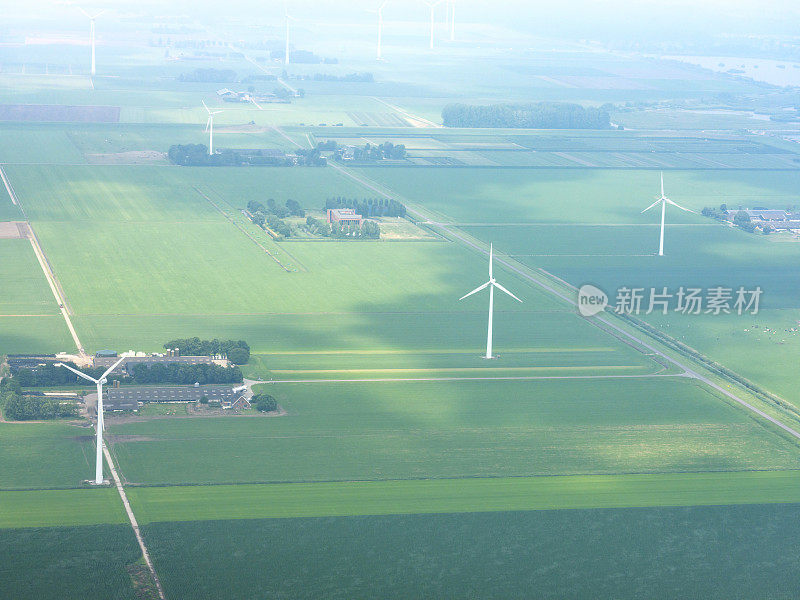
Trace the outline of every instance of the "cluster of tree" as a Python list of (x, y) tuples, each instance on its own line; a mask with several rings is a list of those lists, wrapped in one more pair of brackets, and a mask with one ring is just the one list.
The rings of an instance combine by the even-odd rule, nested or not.
[(241, 83), (247, 84), (249, 83), (263, 81), (277, 81), (277, 75), (258, 73), (260, 74), (253, 74), (249, 75), (241, 80)]
[(327, 166), (327, 159), (321, 155), (321, 151), (319, 147), (316, 147), (312, 149), (305, 149), (301, 148), (296, 150), (297, 155), (302, 158), (302, 163), (306, 166)]
[(73, 402), (65, 402), (58, 399), (45, 396), (27, 396), (14, 393), (5, 394), (2, 402), (4, 416), (10, 420), (22, 421), (29, 420), (39, 420), (78, 417), (78, 405)]
[(212, 356), (221, 355), (225, 356), (232, 362), (239, 365), (245, 364), (249, 361), (250, 353), (250, 348), (246, 341), (240, 340), (220, 340), (216, 338), (211, 340), (203, 340), (197, 337), (171, 340), (163, 345), (164, 349), (173, 349), (178, 348), (183, 356)]
[(364, 220), (360, 227), (356, 224), (341, 224), (336, 222), (331, 223), (309, 216), (306, 220), (306, 229), (311, 233), (322, 237), (341, 238), (380, 239), (380, 227), (375, 221)]
[(351, 152), (353, 161), (368, 162), (380, 161), (386, 159), (402, 160), (406, 157), (407, 153), (406, 147), (402, 144), (394, 144), (388, 141), (378, 145), (368, 143), (361, 147), (339, 147), (336, 151), (335, 156), (337, 160), (342, 160), (349, 157)]
[[(323, 58), (310, 51), (304, 50), (292, 50), (290, 53), (290, 62), (297, 64), (318, 64), (322, 63), (327, 64), (337, 64), (338, 60), (334, 58)], [(270, 57), (274, 60), (283, 60), (285, 57), (285, 49), (277, 49), (270, 52)]]
[(361, 82), (370, 83), (374, 82), (374, 75), (370, 72), (356, 72), (340, 76), (329, 74), (317, 73), (310, 77), (307, 77), (316, 81), (350, 82)]
[[(300, 156), (297, 160), (290, 156), (284, 156), (267, 155), (252, 152), (246, 153), (237, 150), (229, 149), (218, 150), (212, 155), (208, 155), (208, 147), (203, 144), (179, 144), (169, 147), (168, 156), (172, 163), (183, 166), (240, 166), (244, 165), (263, 166), (293, 166), (297, 164), (309, 166), (323, 166), (328, 163), (324, 158), (319, 156), (319, 152), (313, 157)], [(304, 152), (299, 150), (298, 155)]]
[[(13, 380), (23, 387), (45, 387), (67, 385), (95, 385), (90, 382), (76, 375), (64, 367), (56, 367), (53, 362), (42, 365), (30, 368), (20, 368), (14, 374)], [(80, 369), (93, 378), (99, 378), (103, 373), (105, 369), (101, 367)], [(108, 376), (109, 380), (117, 379), (121, 377), (118, 373)], [(79, 368), (73, 363), (67, 361), (68, 365), (74, 368)]]
[(403, 217), (407, 214), (405, 205), (394, 199), (374, 198), (365, 198), (359, 199), (355, 198), (335, 197), (326, 199), (325, 210), (331, 209), (352, 208), (359, 214), (365, 217)]
[(189, 73), (184, 73), (178, 76), (178, 80), (184, 82), (228, 83), (234, 83), (237, 79), (237, 73), (230, 69), (201, 68), (203, 69), (196, 69)]
[(260, 412), (272, 412), (277, 410), (278, 404), (274, 397), (265, 393), (256, 393), (251, 400), (251, 405)]
[(168, 363), (156, 362), (158, 363), (136, 363), (132, 369), (132, 382), (139, 385), (156, 384), (179, 384), (190, 385), (195, 383), (206, 384), (217, 384), (240, 383), (244, 380), (239, 366), (225, 367), (215, 364), (202, 364)]
[(607, 104), (600, 107), (584, 107), (578, 104), (566, 103), (538, 102), (532, 103), (484, 105), (448, 104), (442, 111), (443, 124), (447, 127), (498, 128), (565, 129), (606, 129), (610, 127), (610, 111), (613, 107)]
[(288, 199), (284, 206), (277, 204), (274, 199), (269, 198), (265, 207), (260, 201), (249, 201), (247, 207), (251, 216), (251, 220), (260, 227), (264, 228), (265, 226), (280, 236), (287, 237), (291, 237), (291, 226), (283, 220), (289, 216), (297, 216), (301, 217), (305, 216), (305, 211), (298, 202), (292, 199)]
[[(723, 203), (718, 209), (711, 207), (704, 207), (701, 212), (702, 215), (711, 218), (722, 221), (727, 221), (744, 230), (751, 233), (756, 230), (756, 224), (752, 220), (748, 213), (740, 208), (739, 210), (728, 210), (727, 205)], [(766, 235), (775, 230), (769, 225), (763, 225), (761, 228), (762, 233)]]

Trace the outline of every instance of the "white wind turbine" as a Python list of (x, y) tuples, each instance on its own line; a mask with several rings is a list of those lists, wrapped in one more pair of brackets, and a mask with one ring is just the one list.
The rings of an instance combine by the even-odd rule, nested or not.
[(209, 155), (213, 155), (213, 115), (223, 112), (222, 110), (212, 111), (208, 108), (203, 100), (202, 103), (208, 114), (208, 118), (205, 131), (209, 131)]
[(437, 0), (434, 2), (432, 2), (425, 0), (425, 4), (430, 8), (430, 38), (429, 47), (432, 51), (434, 48), (434, 40), (435, 18), (435, 8), (444, 0)]
[(297, 19), (289, 15), (287, 7), (285, 10), (285, 51), (284, 64), (288, 65), (290, 61), (289, 57), (290, 55), (289, 46), (290, 48), (290, 21), (294, 20), (296, 21)]
[(78, 7), (81, 12), (88, 18), (90, 19), (90, 33), (91, 55), (91, 75), (95, 76), (96, 72), (95, 51), (95, 19), (104, 13), (106, 11), (101, 11), (93, 15), (91, 15), (82, 8)]
[(79, 376), (96, 384), (97, 392), (97, 436), (95, 485), (101, 485), (104, 483), (103, 472), (103, 439), (104, 423), (103, 400), (103, 384), (108, 382), (106, 377), (119, 366), (125, 357), (121, 358), (102, 374), (99, 379), (95, 379), (63, 363), (56, 363), (55, 366), (60, 366), (66, 368)]
[(496, 281), (493, 275), (493, 247), (490, 243), (489, 277), (489, 281), (478, 287), (460, 298), (462, 300), (488, 287), (490, 291), (489, 300), (488, 323), (488, 328), (486, 352), (485, 358), (489, 359), (494, 358), (492, 355), (493, 319), (494, 288), (497, 288), (521, 303), (522, 301)]
[(448, 17), (450, 33), (450, 42), (454, 41), (455, 25), (455, 0), (447, 0)]
[(670, 204), (684, 211), (694, 213), (694, 211), (681, 206), (666, 197), (664, 191), (663, 171), (661, 174), (661, 197), (641, 212), (644, 213), (660, 203), (661, 205), (661, 217), (660, 238), (658, 255), (663, 257), (665, 222), (665, 215), (666, 205)]
[(377, 12), (378, 21), (377, 34), (377, 60), (382, 60), (382, 41), (383, 19), (383, 10), (389, 0), (383, 0), (378, 7)]

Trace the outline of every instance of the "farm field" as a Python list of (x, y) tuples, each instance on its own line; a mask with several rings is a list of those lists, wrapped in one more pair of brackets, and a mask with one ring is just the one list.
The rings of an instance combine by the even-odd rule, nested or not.
[[(137, 564), (140, 554), (133, 533), (127, 524), (93, 525), (0, 529), (0, 596), (19, 599), (52, 598), (80, 598), (90, 600), (132, 600), (137, 597), (129, 569), (141, 570)], [(79, 511), (89, 508), (76, 507)]]
[[(258, 593), (297, 598), (349, 598), (375, 594), (385, 598), (431, 597), (462, 597), (505, 598), (523, 595), (536, 588), (538, 598), (581, 598), (599, 596), (629, 599), (644, 597), (700, 597), (712, 599), (744, 598), (747, 590), (757, 588), (768, 598), (790, 598), (797, 585), (797, 561), (790, 542), (796, 536), (797, 504), (769, 505), (577, 510), (456, 514), (201, 521), (145, 524), (144, 531), (168, 594), (190, 589), (194, 598), (249, 598)], [(235, 557), (238, 551), (251, 558), (245, 567)]]
[[(558, 474), (703, 471), (798, 468), (795, 446), (700, 386), (679, 377), (634, 379), (363, 383), (269, 384), (260, 388), (275, 396), (288, 415), (276, 418), (171, 419), (140, 422), (114, 422), (109, 428), (113, 452), (122, 476), (131, 483), (218, 483), (478, 477)], [(193, 457), (191, 461), (162, 461), (164, 455)]]

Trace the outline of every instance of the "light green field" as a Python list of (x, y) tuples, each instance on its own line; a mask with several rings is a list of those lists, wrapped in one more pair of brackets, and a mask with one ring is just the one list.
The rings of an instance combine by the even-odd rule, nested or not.
[(59, 313), (52, 292), (48, 285), (28, 239), (2, 239), (0, 243), (0, 278), (3, 282), (0, 292), (0, 315), (50, 315)]
[(142, 524), (164, 521), (194, 521), (228, 519), (283, 518), (403, 514), (486, 512), (517, 510), (578, 509), (666, 506), (696, 506), (773, 503), (780, 504), (800, 501), (800, 485), (794, 472), (738, 472), (734, 473), (701, 473), (550, 477), (525, 477), (478, 479), (360, 482), (216, 486), (140, 487), (130, 489), (129, 497)]
[(71, 526), (126, 523), (127, 518), (116, 488), (98, 489), (12, 491), (0, 491), (0, 529), (6, 528)]
[(163, 419), (144, 422), (114, 422), (109, 429), (113, 452), (122, 475), (130, 482), (150, 484), (362, 480), (549, 475), (564, 474), (790, 469), (799, 467), (796, 446), (773, 433), (771, 429), (692, 382), (679, 378), (577, 380), (271, 384), (260, 388), (275, 396), (288, 415), (273, 418)]

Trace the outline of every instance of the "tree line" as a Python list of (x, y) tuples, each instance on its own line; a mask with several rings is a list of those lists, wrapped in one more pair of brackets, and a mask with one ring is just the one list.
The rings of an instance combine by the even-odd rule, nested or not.
[(237, 73), (230, 69), (198, 68), (193, 71), (179, 75), (177, 79), (182, 82), (199, 82), (222, 83), (234, 83), (237, 79)]
[(270, 230), (284, 237), (291, 237), (292, 227), (282, 219), (290, 216), (296, 216), (301, 217), (305, 216), (305, 211), (298, 202), (292, 199), (288, 199), (283, 207), (274, 201), (276, 200), (269, 198), (265, 207), (261, 202), (252, 200), (248, 202), (247, 208), (253, 222), (261, 228), (269, 227)]
[(70, 418), (77, 417), (79, 413), (77, 403), (70, 401), (65, 402), (54, 397), (24, 395), (18, 382), (11, 379), (7, 383), (5, 379), (0, 386), (0, 407), (5, 418), (17, 421), (54, 419), (59, 418)]
[(406, 146), (402, 144), (396, 144), (387, 141), (381, 144), (376, 144), (366, 143), (363, 147), (357, 146), (340, 146), (335, 149), (334, 157), (338, 160), (343, 160), (347, 158), (351, 158), (355, 161), (366, 162), (373, 162), (388, 159), (401, 160), (405, 158), (407, 154)]
[(338, 238), (355, 238), (380, 239), (380, 227), (375, 221), (364, 220), (360, 226), (356, 224), (342, 224), (337, 222), (329, 223), (327, 221), (308, 216), (306, 220), (306, 228), (310, 233), (323, 237)]
[(225, 367), (215, 364), (196, 364), (154, 362), (156, 363), (136, 363), (131, 370), (132, 375), (130, 381), (138, 385), (157, 384), (177, 384), (190, 385), (195, 383), (204, 384), (226, 384), (240, 383), (244, 380), (239, 366)]
[(598, 107), (584, 107), (578, 104), (568, 103), (540, 102), (536, 103), (501, 104), (487, 105), (447, 104), (442, 111), (443, 124), (447, 127), (486, 128), (574, 129), (605, 129), (610, 127), (610, 111), (613, 107), (609, 104)]
[(245, 364), (249, 361), (250, 353), (250, 348), (246, 341), (242, 340), (220, 340), (216, 338), (209, 340), (204, 340), (197, 337), (182, 339), (176, 339), (169, 341), (162, 346), (169, 350), (178, 348), (181, 354), (187, 356), (212, 356), (221, 355), (225, 356), (232, 362), (236, 364)]
[(261, 153), (247, 153), (232, 149), (224, 149), (218, 150), (213, 154), (208, 154), (208, 147), (204, 144), (175, 144), (168, 149), (168, 158), (174, 164), (182, 166), (241, 166), (245, 165), (258, 166), (327, 166), (327, 159), (321, 156), (318, 149), (298, 149), (296, 155), (265, 155)]
[(352, 208), (359, 214), (365, 217), (405, 217), (407, 212), (405, 205), (398, 201), (393, 199), (377, 198), (349, 198), (338, 196), (326, 199), (325, 210), (331, 209)]

